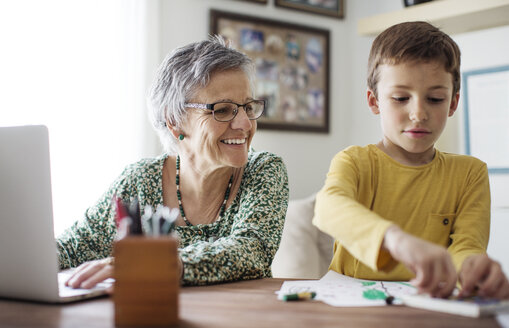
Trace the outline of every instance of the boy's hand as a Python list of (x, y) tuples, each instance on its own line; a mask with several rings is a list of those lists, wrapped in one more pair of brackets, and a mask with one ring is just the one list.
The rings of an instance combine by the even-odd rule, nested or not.
[(449, 253), (444, 248), (421, 239), (404, 232), (398, 226), (392, 226), (387, 230), (384, 241), (384, 246), (390, 253), (392, 257), (405, 265), (417, 275), (410, 283), (417, 287), (420, 293), (428, 293), (434, 297), (446, 297), (452, 294), (456, 284), (457, 279), (457, 275)]
[(463, 263), (459, 274), (459, 278), (462, 288), (459, 297), (469, 297), (477, 288), (477, 296), (501, 299), (509, 299), (509, 282), (506, 276), (505, 276), (499, 263), (491, 259), (485, 254), (479, 254), (475, 255), (472, 255), (466, 258)]

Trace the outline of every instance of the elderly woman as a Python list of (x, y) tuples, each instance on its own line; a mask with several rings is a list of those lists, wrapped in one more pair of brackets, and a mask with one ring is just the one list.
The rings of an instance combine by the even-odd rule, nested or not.
[(112, 249), (117, 230), (111, 200), (114, 195), (126, 201), (134, 197), (138, 197), (142, 210), (146, 204), (155, 207), (160, 204), (180, 210), (175, 229), (180, 239), (179, 254), (182, 265), (182, 282), (186, 285), (199, 285), (272, 276), (270, 266), (280, 242), (288, 200), (288, 180), (285, 166), (280, 158), (267, 152), (256, 152), (249, 148), (257, 128), (256, 119), (260, 117), (265, 107), (265, 101), (253, 98), (253, 64), (247, 56), (229, 47), (220, 37), (184, 46), (170, 53), (162, 63), (148, 98), (152, 122), (165, 148), (166, 153), (153, 159), (145, 159), (128, 166), (95, 205), (86, 210), (84, 217), (58, 237), (59, 264), (62, 269), (80, 265), (67, 284), (73, 287), (89, 288), (113, 274)]

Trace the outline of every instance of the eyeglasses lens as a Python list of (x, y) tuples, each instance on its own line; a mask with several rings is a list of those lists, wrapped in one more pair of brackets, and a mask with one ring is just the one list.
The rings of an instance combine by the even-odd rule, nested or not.
[[(214, 116), (216, 120), (225, 122), (233, 119), (236, 115), (238, 110), (238, 106), (233, 103), (216, 103), (213, 110)], [(264, 101), (253, 101), (248, 103), (243, 106), (245, 110), (247, 117), (252, 120), (259, 118), (263, 112), (264, 108)]]
[(245, 110), (247, 115), (249, 119), (256, 119), (260, 117), (263, 112), (264, 108), (264, 102), (262, 101), (254, 101), (245, 105)]
[(231, 120), (235, 116), (235, 112), (237, 108), (237, 105), (232, 103), (216, 103), (214, 106), (214, 112), (213, 110), (214, 117), (216, 120), (221, 121), (227, 121)]

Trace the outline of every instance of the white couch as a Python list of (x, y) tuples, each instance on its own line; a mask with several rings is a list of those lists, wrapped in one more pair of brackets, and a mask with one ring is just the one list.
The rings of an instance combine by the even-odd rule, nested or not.
[(314, 212), (315, 194), (307, 198), (289, 201), (288, 208), (282, 238), (278, 252), (276, 254), (272, 264), (272, 271), (273, 277), (278, 278), (319, 279), (327, 272), (333, 253), (333, 238), (322, 232), (312, 225), (312, 220)]
[[(273, 260), (272, 269), (273, 277), (278, 278), (319, 279), (327, 272), (333, 253), (333, 238), (320, 231), (311, 224), (314, 212), (315, 194), (305, 199), (291, 200), (289, 204), (280, 247)], [(506, 234), (509, 223), (509, 208), (494, 208), (492, 212), (492, 216), (490, 240), (488, 247), (488, 253), (491, 257), (500, 262), (505, 273), (509, 275), (509, 257), (507, 257), (507, 251), (509, 244)]]

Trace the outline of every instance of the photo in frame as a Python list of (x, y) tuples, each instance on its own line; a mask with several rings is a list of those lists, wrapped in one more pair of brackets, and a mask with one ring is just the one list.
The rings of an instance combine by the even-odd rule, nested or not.
[(248, 2), (260, 4), (267, 4), (268, 2), (268, 0), (234, 0), (237, 1)]
[(496, 67), (469, 71), (463, 73), (463, 99), (465, 111), (465, 146), (466, 154), (479, 158), (487, 164), (489, 173), (496, 173), (509, 174), (509, 128), (509, 94), (509, 66)]
[(258, 129), (265, 129), (329, 133), (329, 31), (321, 29), (215, 10), (210, 11), (210, 33), (222, 35), (226, 39), (237, 49), (247, 54), (254, 61), (256, 68), (256, 77), (255, 94), (258, 99), (264, 99), (267, 103), (264, 113), (258, 120)]
[(336, 18), (344, 18), (344, 0), (322, 0), (318, 1), (314, 0), (275, 0), (275, 4), (277, 7), (281, 7), (293, 9), (310, 13), (328, 16)]

